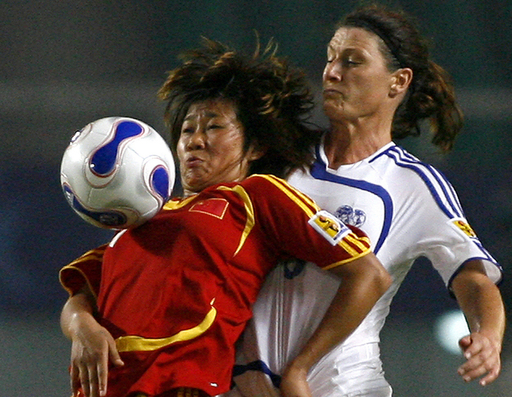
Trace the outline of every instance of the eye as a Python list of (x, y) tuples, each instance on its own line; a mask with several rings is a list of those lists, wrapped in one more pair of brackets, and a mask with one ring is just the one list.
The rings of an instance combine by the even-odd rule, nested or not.
[(223, 124), (219, 123), (212, 123), (207, 125), (207, 130), (216, 130), (225, 128)]
[(181, 130), (181, 134), (189, 134), (194, 133), (194, 126), (185, 123), (184, 125), (183, 123)]
[(348, 67), (353, 67), (361, 64), (362, 62), (359, 61), (351, 57), (350, 57), (343, 59), (343, 64)]

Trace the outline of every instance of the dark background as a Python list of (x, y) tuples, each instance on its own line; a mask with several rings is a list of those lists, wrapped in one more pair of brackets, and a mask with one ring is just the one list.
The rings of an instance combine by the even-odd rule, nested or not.
[[(111, 233), (94, 228), (77, 217), (67, 205), (60, 190), (59, 171), (61, 156), (75, 130), (96, 119), (116, 115), (142, 119), (163, 133), (162, 108), (154, 96), (167, 71), (176, 66), (178, 52), (197, 45), (202, 35), (247, 51), (254, 50), (256, 30), (264, 44), (272, 37), (279, 43), (279, 53), (305, 69), (315, 89), (319, 89), (328, 41), (336, 21), (356, 4), (352, 1), (262, 1), (225, 0), (151, 1), (9, 0), (0, 2), (0, 216), (0, 370), (1, 396), (68, 396), (67, 369), (70, 343), (61, 335), (57, 317), (67, 296), (58, 284), (58, 270), (81, 253), (105, 241)], [(497, 0), (490, 4), (477, 0), (414, 0), (401, 3), (403, 8), (416, 17), (425, 35), (433, 41), (432, 57), (452, 74), (467, 122), (452, 154), (442, 157), (428, 144), (428, 137), (402, 142), (407, 149), (438, 167), (455, 185), (469, 220), (487, 248), (505, 268), (505, 279), (510, 279), (512, 230), (512, 133), (512, 1)], [(395, 301), (383, 335), (383, 358), (388, 376), (398, 396), (508, 396), (512, 378), (510, 337), (505, 340), (503, 377), (486, 389), (464, 384), (455, 374), (462, 356), (444, 351), (434, 338), (434, 327), (439, 316), (456, 307), (428, 262), (420, 261), (412, 270)], [(511, 287), (505, 282), (501, 287), (508, 308), (512, 305)], [(326, 122), (318, 110), (314, 119), (321, 125)]]

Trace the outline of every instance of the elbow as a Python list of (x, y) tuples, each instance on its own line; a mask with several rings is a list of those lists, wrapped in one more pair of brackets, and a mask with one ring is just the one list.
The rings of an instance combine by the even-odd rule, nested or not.
[(372, 255), (373, 257), (371, 274), (372, 282), (375, 286), (375, 290), (382, 296), (389, 288), (392, 284), (392, 278), (388, 271), (384, 267), (376, 257)]
[(383, 295), (389, 288), (392, 284), (392, 278), (391, 276), (386, 269), (385, 269), (382, 265), (380, 270), (379, 268), (379, 276), (378, 274), (380, 291), (381, 291)]
[(388, 290), (392, 283), (392, 278), (385, 268), (372, 252), (355, 260), (352, 262), (330, 269), (333, 273), (338, 275), (343, 280), (345, 280), (345, 285), (359, 286), (363, 288), (366, 296), (372, 296), (377, 299), (381, 296)]

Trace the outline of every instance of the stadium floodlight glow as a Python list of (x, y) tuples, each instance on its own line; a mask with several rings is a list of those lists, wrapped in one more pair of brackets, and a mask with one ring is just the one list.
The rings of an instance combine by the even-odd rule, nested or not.
[(440, 345), (447, 351), (452, 354), (462, 354), (461, 350), (458, 343), (460, 339), (470, 333), (463, 313), (459, 310), (452, 310), (441, 315), (436, 321), (434, 327), (435, 338)]

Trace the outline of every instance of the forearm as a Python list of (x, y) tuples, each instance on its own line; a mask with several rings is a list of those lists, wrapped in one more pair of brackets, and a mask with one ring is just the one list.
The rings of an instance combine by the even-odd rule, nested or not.
[(72, 296), (67, 300), (61, 312), (60, 323), (63, 334), (69, 339), (72, 339), (75, 334), (82, 328), (84, 324), (92, 323), (96, 323), (96, 319), (94, 317), (95, 305), (92, 299), (85, 289)]
[[(498, 287), (482, 272), (476, 270), (474, 271), (463, 271), (455, 278), (452, 284), (453, 291), (460, 306), (467, 320), (471, 332), (477, 332), (485, 334), (494, 342), (499, 344), (500, 350), (504, 334), (506, 321), (504, 304)], [(469, 270), (473, 268), (478, 269), (478, 263), (466, 265)]]
[(470, 335), (466, 336), (459, 340), (459, 344), (467, 361), (459, 367), (458, 372), (465, 382), (469, 382), (480, 377), (480, 384), (484, 386), (494, 381), (499, 375), (501, 371), (501, 354), (505, 325), (505, 314), (504, 305), (499, 290), (487, 276), (482, 261), (470, 261), (452, 281), (452, 289), (467, 320), (471, 331)]

